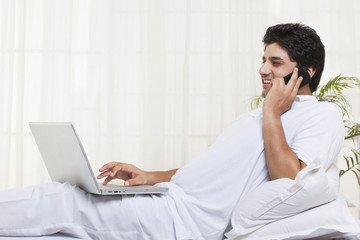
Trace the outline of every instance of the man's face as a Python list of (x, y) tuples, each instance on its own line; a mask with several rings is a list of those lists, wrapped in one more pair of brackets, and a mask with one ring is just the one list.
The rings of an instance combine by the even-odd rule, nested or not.
[(291, 61), (286, 50), (281, 47), (276, 43), (273, 43), (266, 46), (264, 53), (263, 59), (263, 63), (259, 71), (262, 80), (263, 88), (262, 96), (265, 98), (271, 87), (271, 82), (273, 78), (283, 77), (287, 75), (293, 71), (297, 64), (295, 61)]

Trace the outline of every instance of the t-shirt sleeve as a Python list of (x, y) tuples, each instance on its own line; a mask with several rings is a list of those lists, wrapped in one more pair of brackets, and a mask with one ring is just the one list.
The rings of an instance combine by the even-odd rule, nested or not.
[(312, 161), (316, 159), (321, 161), (321, 165), (326, 169), (334, 162), (342, 148), (344, 140), (344, 128), (341, 115), (334, 105), (327, 103), (323, 103), (320, 111), (313, 117), (303, 122), (293, 140), (289, 145), (299, 159), (309, 165)]

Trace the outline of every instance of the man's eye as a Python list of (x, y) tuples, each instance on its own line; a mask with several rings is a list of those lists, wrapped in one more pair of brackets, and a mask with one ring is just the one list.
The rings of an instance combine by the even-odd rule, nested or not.
[(275, 66), (278, 66), (282, 64), (278, 62), (277, 62), (275, 62), (271, 63)]

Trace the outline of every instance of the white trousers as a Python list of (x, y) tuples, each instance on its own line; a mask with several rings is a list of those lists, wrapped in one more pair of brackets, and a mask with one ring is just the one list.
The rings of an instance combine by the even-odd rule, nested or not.
[(78, 188), (74, 187), (69, 184), (50, 183), (44, 185), (19, 189), (10, 190), (0, 193), (0, 236), (33, 236), (48, 235), (59, 232), (69, 234), (84, 239), (104, 239), (108, 240), (115, 239), (167, 239), (175, 239), (175, 233), (173, 219), (169, 210), (166, 196), (162, 195), (139, 195), (109, 196), (98, 196), (87, 193)]

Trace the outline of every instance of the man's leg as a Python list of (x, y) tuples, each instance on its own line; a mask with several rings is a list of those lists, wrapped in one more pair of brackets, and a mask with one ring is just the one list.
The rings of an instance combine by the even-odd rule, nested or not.
[(79, 189), (68, 184), (51, 183), (42, 186), (11, 190), (0, 193), (0, 235), (5, 236), (32, 236), (47, 235), (59, 232), (67, 233), (85, 239), (145, 239), (149, 238), (160, 239), (172, 238), (175, 235), (172, 218), (168, 209), (167, 200), (165, 196), (152, 196), (148, 195), (134, 196), (98, 196), (86, 193)]

